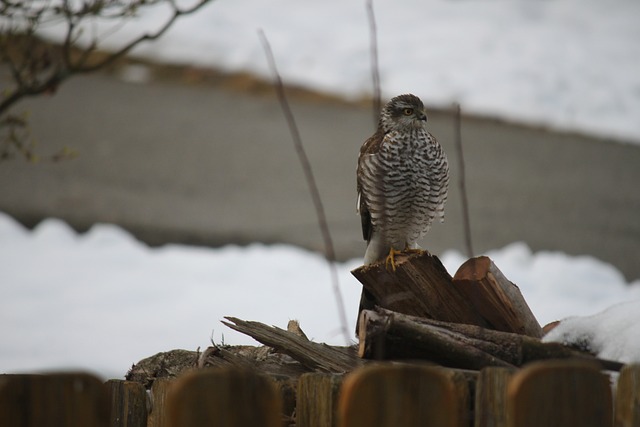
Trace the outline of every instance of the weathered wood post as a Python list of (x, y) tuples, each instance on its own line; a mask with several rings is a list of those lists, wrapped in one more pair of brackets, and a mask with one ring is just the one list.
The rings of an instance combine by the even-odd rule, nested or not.
[(148, 417), (148, 427), (169, 427), (170, 425), (167, 413), (166, 402), (170, 387), (173, 385), (174, 380), (167, 378), (156, 378), (151, 388), (151, 410)]
[(632, 364), (624, 367), (621, 371), (618, 379), (615, 406), (615, 423), (616, 427), (640, 427), (640, 364)]
[(508, 382), (517, 370), (510, 368), (489, 367), (481, 370), (476, 384), (475, 397), (475, 414), (474, 427), (507, 427), (506, 399)]
[(516, 373), (509, 382), (507, 390), (507, 427), (611, 427), (613, 423), (612, 394), (608, 378), (593, 363), (576, 361), (549, 361), (532, 363)]
[(167, 409), (171, 426), (190, 427), (199, 427), (211, 425), (222, 427), (281, 427), (282, 409), (281, 397), (270, 379), (251, 371), (221, 368), (219, 369), (205, 369), (188, 373), (177, 380), (170, 390), (167, 401)]
[(63, 374), (35, 375), (0, 375), (0, 426), (33, 427), (51, 426), (82, 427), (90, 426), (101, 427), (107, 427), (109, 422), (109, 408), (107, 394), (102, 382), (92, 375), (81, 373), (67, 373)]
[(461, 427), (469, 425), (469, 395), (467, 381), (461, 373), (450, 370), (426, 366), (404, 365), (384, 365), (367, 366), (355, 371), (345, 378), (339, 404), (339, 427), (421, 427), (426, 425), (444, 427)]
[(340, 390), (343, 379), (343, 375), (316, 373), (308, 373), (301, 376), (298, 381), (298, 393), (296, 427), (337, 427), (338, 423), (337, 409)]
[(148, 413), (147, 406), (147, 394), (143, 385), (136, 382), (120, 380), (110, 380), (105, 383), (110, 402), (110, 427), (147, 427), (147, 417)]

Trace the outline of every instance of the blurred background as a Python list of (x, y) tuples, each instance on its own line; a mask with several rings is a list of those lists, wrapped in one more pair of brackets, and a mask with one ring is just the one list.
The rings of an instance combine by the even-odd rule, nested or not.
[[(25, 97), (11, 108), (11, 114), (28, 113), (28, 141), (37, 143), (33, 151), (43, 160), (34, 164), (4, 145), (9, 158), (0, 164), (0, 209), (30, 227), (47, 217), (59, 217), (81, 231), (100, 221), (118, 224), (153, 246), (174, 241), (215, 247), (228, 243), (285, 242), (322, 252), (323, 248), (311, 199), (274, 91), (257, 30), (263, 29), (273, 48), (322, 196), (340, 260), (362, 256), (364, 248), (355, 207), (355, 166), (359, 146), (373, 131), (370, 23), (366, 2), (212, 1), (177, 19), (159, 39), (140, 43), (123, 56), (92, 73), (79, 73), (37, 96)], [(513, 1), (408, 1), (374, 4), (379, 65), (383, 100), (404, 92), (416, 93), (428, 105), (430, 130), (447, 149), (453, 177), (445, 225), (436, 224), (422, 245), (434, 252), (464, 248), (459, 182), (459, 155), (454, 146), (455, 125), (451, 105), (460, 103), (473, 245), (476, 254), (522, 240), (533, 249), (592, 255), (617, 266), (630, 280), (640, 277), (640, 190), (640, 46), (639, 5), (630, 0), (606, 4), (595, 0)], [(157, 33), (173, 12), (166, 1), (109, 19), (85, 16), (72, 46), (97, 58), (118, 51), (141, 35)], [(41, 21), (36, 33), (47, 43), (65, 44), (68, 23), (59, 18)], [(16, 85), (6, 63), (1, 84), (6, 93)], [(63, 148), (74, 155), (57, 162), (46, 159)], [(18, 22), (18, 14), (3, 20), (5, 32)], [(198, 3), (177, 4), (186, 10)]]
[[(135, 1), (127, 2), (4, 2), (0, 12), (0, 372), (73, 368), (96, 370), (106, 377), (121, 376), (134, 361), (171, 348), (195, 349), (212, 343), (254, 343), (251, 339), (223, 328), (219, 322), (225, 314), (282, 326), (295, 317), (312, 340), (343, 344), (350, 342), (361, 286), (348, 272), (360, 265), (365, 247), (356, 210), (355, 166), (360, 145), (375, 131), (372, 59), (377, 57), (382, 101), (402, 93), (415, 93), (427, 106), (429, 128), (446, 150), (452, 171), (445, 224), (435, 224), (421, 245), (440, 257), (452, 274), (467, 257), (459, 183), (465, 171), (473, 254), (489, 254), (507, 277), (518, 284), (541, 324), (574, 315), (589, 315), (640, 295), (640, 262), (640, 2), (633, 0), (404, 0), (391, 2), (271, 0)], [(338, 258), (340, 281), (348, 325), (341, 324), (312, 200), (272, 83), (258, 30), (268, 38), (323, 201)], [(454, 105), (460, 105), (465, 169), (455, 143), (457, 129)]]

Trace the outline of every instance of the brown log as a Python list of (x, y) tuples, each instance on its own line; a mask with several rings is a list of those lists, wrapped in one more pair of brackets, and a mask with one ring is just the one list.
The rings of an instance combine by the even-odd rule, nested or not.
[(536, 360), (576, 358), (593, 361), (605, 369), (618, 370), (622, 367), (620, 363), (598, 359), (588, 354), (582, 353), (557, 343), (543, 343), (539, 339), (523, 335), (486, 329), (477, 326), (438, 321), (397, 313), (378, 307), (375, 311), (365, 309), (361, 314), (359, 355), (364, 358), (383, 360), (417, 359), (432, 361), (446, 366), (470, 369), (480, 369), (487, 366), (514, 367)]
[(487, 326), (486, 322), (476, 311), (466, 296), (453, 286), (451, 277), (438, 258), (426, 252), (421, 253), (401, 254), (395, 257), (397, 267), (395, 272), (386, 269), (384, 262), (360, 267), (351, 272), (371, 294), (378, 306), (401, 313), (445, 321)]
[(229, 322), (222, 323), (235, 330), (250, 336), (265, 345), (273, 348), (293, 358), (309, 369), (335, 373), (342, 373), (350, 371), (364, 363), (358, 356), (352, 347), (335, 347), (310, 341), (300, 335), (258, 322), (246, 321), (233, 317), (225, 317)]
[(423, 359), (451, 367), (470, 369), (480, 369), (487, 366), (513, 367), (509, 363), (469, 343), (462, 342), (466, 337), (443, 328), (435, 327), (416, 320), (417, 318), (381, 309), (376, 311), (364, 310), (361, 314), (359, 332), (360, 336), (359, 355), (364, 358), (382, 360)]
[(489, 328), (501, 331), (512, 332), (539, 338), (543, 335), (541, 327), (527, 304), (518, 287), (507, 279), (490, 258), (482, 256), (467, 260), (458, 270), (453, 279), (453, 284), (473, 306), (476, 312), (486, 320)]

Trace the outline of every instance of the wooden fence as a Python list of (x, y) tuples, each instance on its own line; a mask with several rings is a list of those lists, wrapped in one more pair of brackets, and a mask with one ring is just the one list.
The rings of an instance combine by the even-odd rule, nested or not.
[(285, 378), (271, 378), (247, 371), (223, 369), (206, 369), (193, 371), (173, 381), (157, 379), (149, 393), (138, 383), (116, 380), (103, 383), (88, 374), (0, 375), (0, 427), (100, 427), (113, 426), (142, 427), (200, 427), (211, 426), (234, 427), (410, 427), (414, 426), (487, 427), (527, 427), (531, 426), (558, 427), (640, 427), (640, 365), (628, 365), (621, 371), (615, 389), (608, 378), (591, 364), (572, 361), (549, 361), (535, 363), (518, 370), (503, 368), (486, 368), (480, 371), (464, 371), (417, 364), (372, 364), (345, 375), (313, 373), (303, 375), (294, 383)]

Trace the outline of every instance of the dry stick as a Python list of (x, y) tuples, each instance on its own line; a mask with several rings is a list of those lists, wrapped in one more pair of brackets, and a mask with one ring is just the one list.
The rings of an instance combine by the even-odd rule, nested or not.
[(292, 112), (287, 100), (282, 80), (278, 72), (272, 50), (264, 31), (259, 30), (259, 34), (267, 59), (270, 68), (275, 80), (274, 84), (280, 104), (286, 119), (298, 157), (303, 169), (309, 190), (311, 194), (318, 220), (319, 225), (324, 242), (326, 258), (329, 264), (331, 272), (333, 290), (338, 308), (338, 313), (340, 318), (342, 331), (347, 345), (350, 344), (345, 306), (340, 290), (336, 262), (336, 256), (321, 198), (317, 187), (310, 163), (303, 146), (301, 137)]
[(372, 70), (373, 96), (373, 106), (374, 126), (377, 126), (379, 116), (381, 109), (381, 89), (379, 68), (377, 36), (377, 30), (373, 5), (373, 0), (367, 0), (366, 4), (369, 24), (370, 32), (371, 72)]
[(10, 107), (24, 97), (35, 96), (56, 88), (60, 84), (75, 74), (82, 74), (94, 72), (110, 65), (131, 51), (135, 47), (143, 42), (156, 40), (164, 34), (180, 17), (194, 13), (211, 0), (200, 0), (199, 2), (187, 9), (179, 9), (173, 2), (169, 2), (173, 7), (173, 13), (156, 32), (142, 34), (115, 52), (109, 55), (92, 65), (86, 65), (86, 61), (90, 54), (96, 50), (97, 41), (96, 40), (82, 53), (80, 63), (74, 63), (71, 59), (71, 50), (74, 41), (73, 36), (76, 23), (72, 20), (73, 16), (67, 16), (68, 24), (67, 33), (62, 47), (64, 54), (64, 67), (60, 67), (46, 79), (30, 85), (21, 84), (0, 101), (0, 113), (4, 114)]
[(456, 103), (454, 104), (455, 140), (456, 146), (458, 153), (459, 175), (459, 184), (462, 204), (465, 242), (467, 255), (470, 259), (474, 253), (472, 247), (471, 232), (467, 194), (465, 180), (465, 168), (462, 144), (461, 127), (461, 109), (460, 104)]

